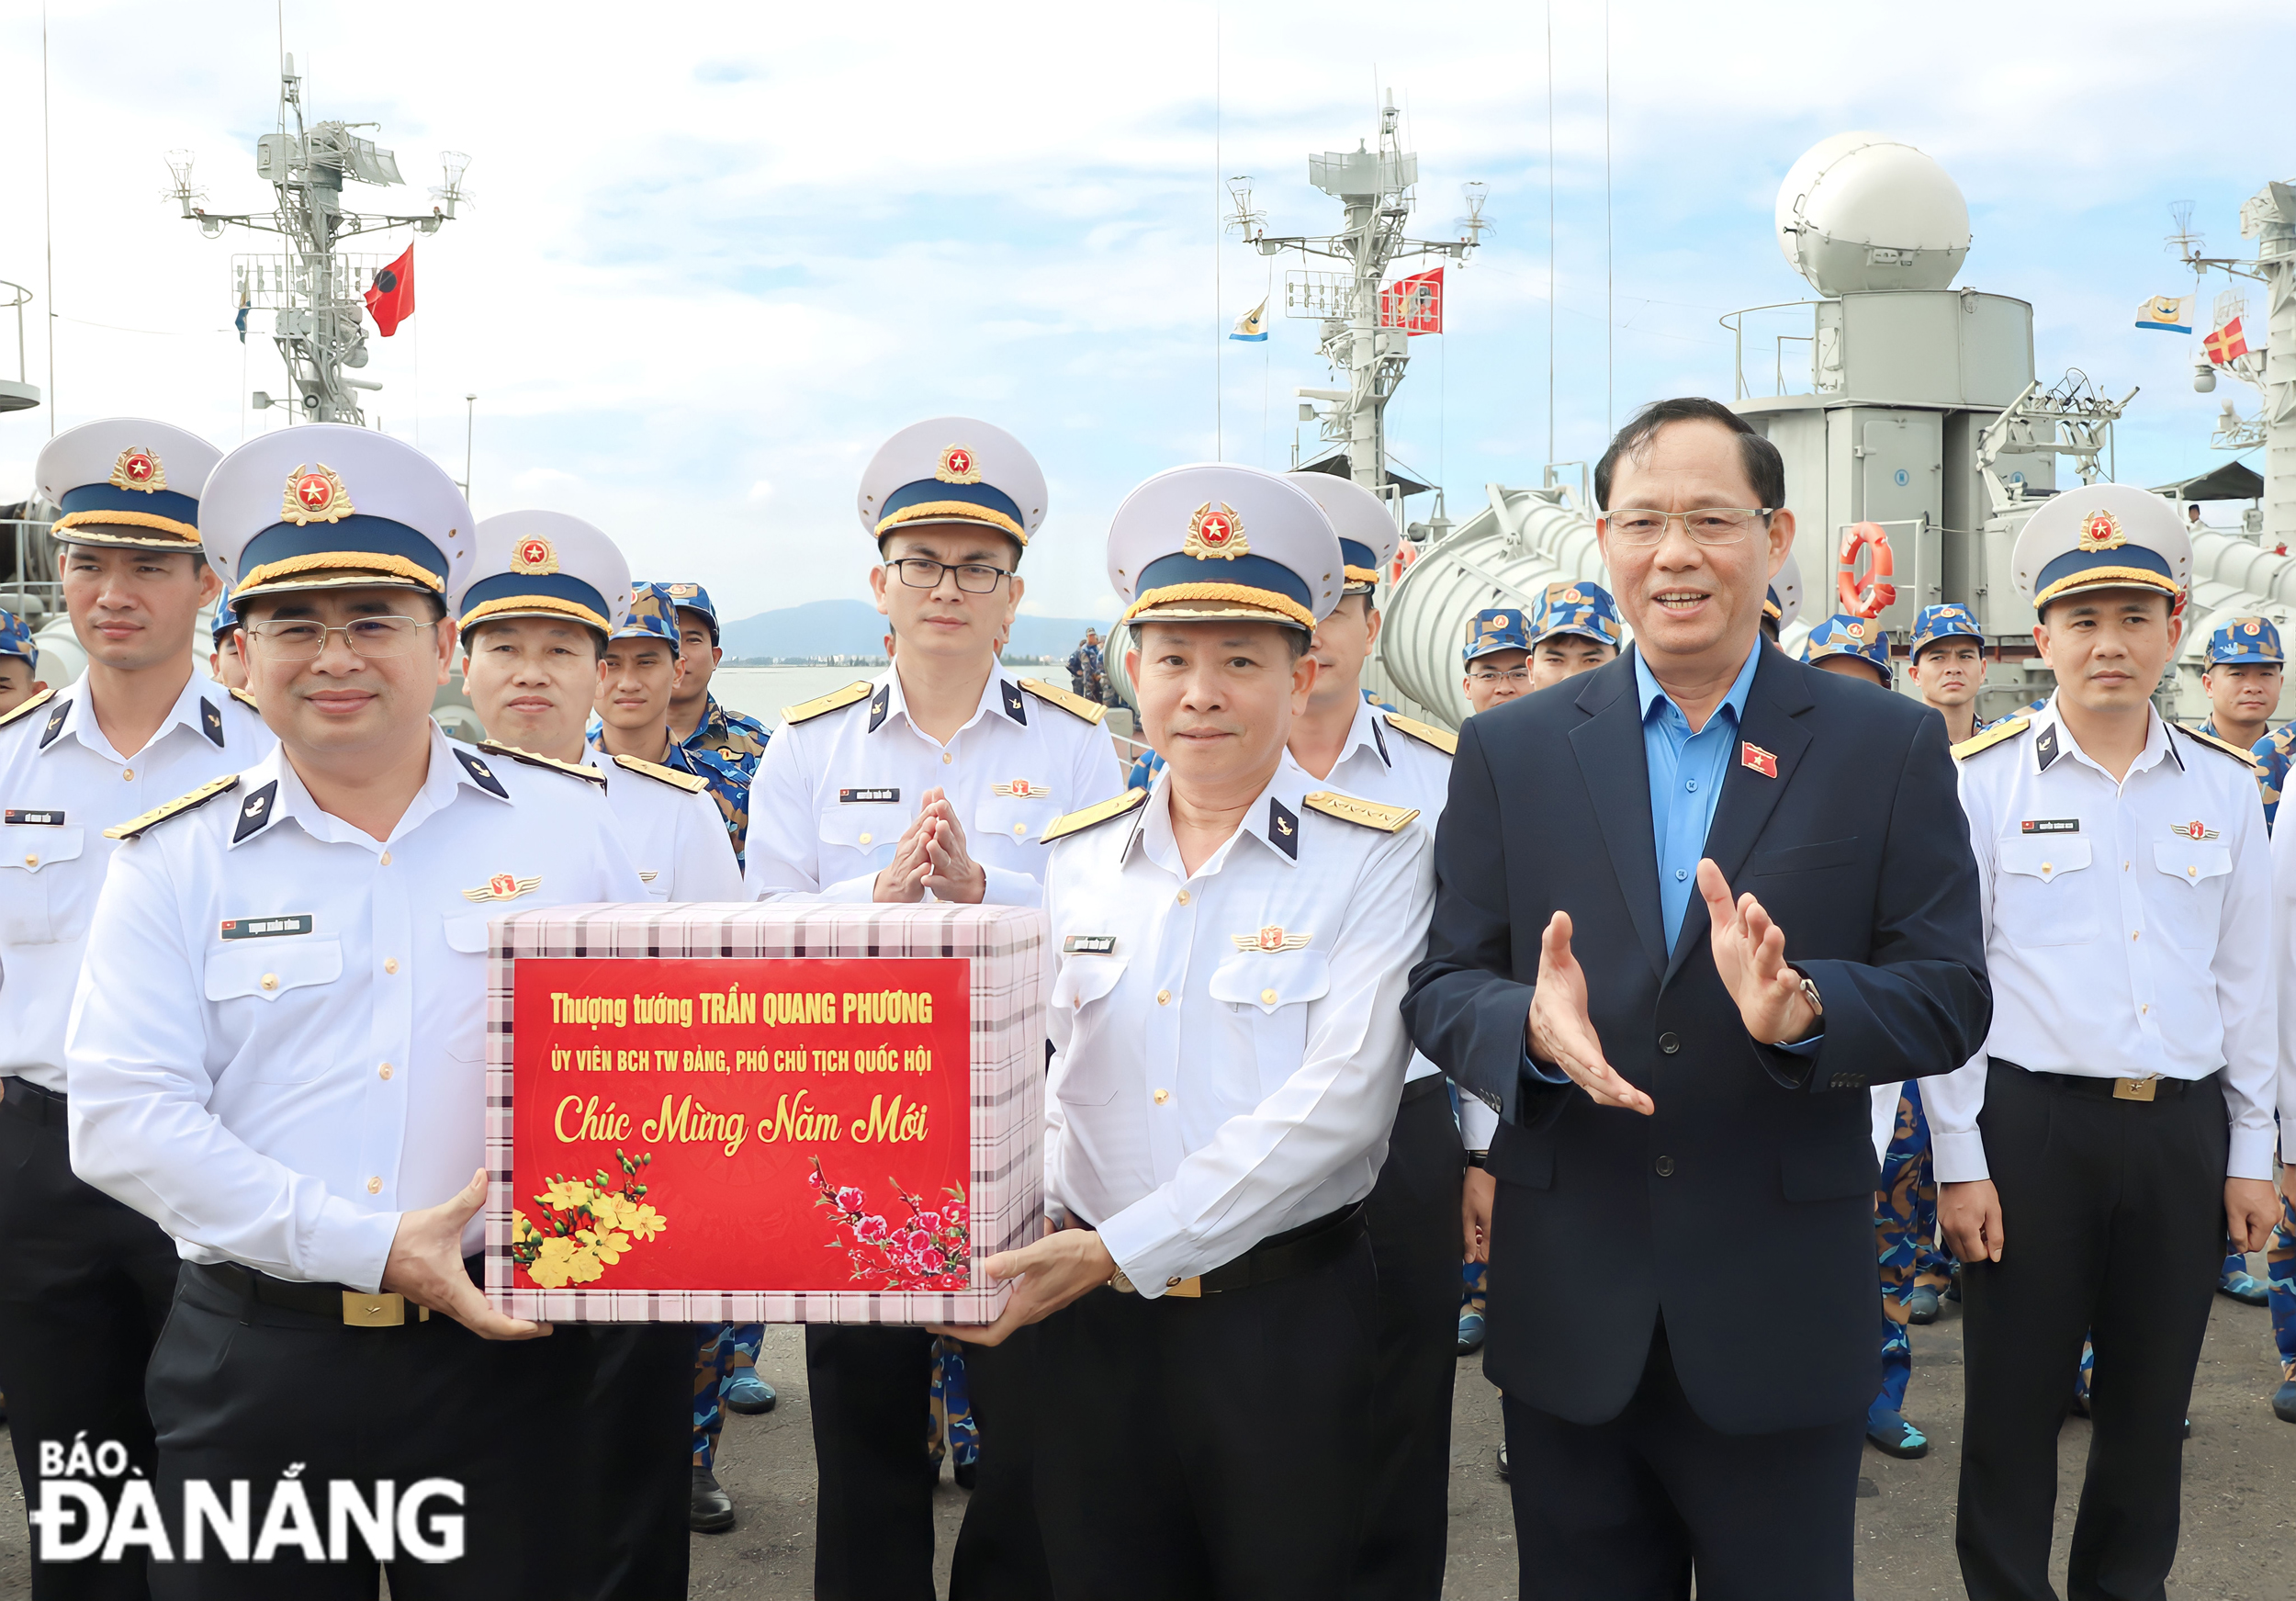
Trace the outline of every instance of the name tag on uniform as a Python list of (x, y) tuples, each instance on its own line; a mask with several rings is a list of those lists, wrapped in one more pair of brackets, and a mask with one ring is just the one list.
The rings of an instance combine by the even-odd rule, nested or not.
[(67, 818), (63, 810), (37, 810), (8, 808), (5, 812), (6, 825), (32, 825), (62, 826)]
[(1064, 939), (1063, 950), (1065, 954), (1109, 954), (1113, 953), (1117, 941), (1113, 935), (1070, 935)]
[(2020, 822), (2020, 831), (2027, 835), (2078, 832), (2081, 826), (2078, 818), (2060, 818), (2056, 819), (2028, 819)]
[(898, 803), (900, 796), (899, 787), (881, 788), (841, 788), (838, 793), (842, 804), (868, 803)]
[(308, 934), (313, 930), (313, 917), (310, 913), (263, 918), (223, 919), (220, 924), (220, 938), (227, 940)]

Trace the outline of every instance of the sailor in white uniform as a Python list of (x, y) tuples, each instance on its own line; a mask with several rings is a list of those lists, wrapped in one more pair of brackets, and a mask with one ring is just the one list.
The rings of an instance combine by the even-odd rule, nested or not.
[(1994, 1012), (1982, 1054), (1927, 1088), (1941, 1225), (1963, 1266), (1967, 1398), (1957, 1539), (1964, 1584), (1976, 1601), (2052, 1595), (2049, 1562), (2061, 1423), (2088, 1329), (2096, 1350), (2091, 1455), (2070, 1548), (2070, 1594), (2159, 1595), (2177, 1551), (2182, 1426), (2228, 1233), (2239, 1250), (2261, 1249), (2279, 1209), (2273, 1189), (2276, 1018), (2269, 850), (2254, 771), (2245, 750), (2161, 719), (2149, 700), (2178, 640), (2191, 547), (2169, 502), (2132, 486), (2096, 483), (2062, 491), (2032, 516), (2011, 554), (2015, 581), (2039, 612), (2035, 639), (2059, 686), (2037, 714), (2008, 719), (1954, 748), (1985, 911)]
[[(89, 663), (77, 682), (26, 698), (0, 721), (0, 1368), (27, 1506), (38, 1505), (40, 1444), (117, 1440), (146, 1476), (155, 1459), (141, 1378), (174, 1285), (174, 1247), (158, 1227), (73, 1177), (66, 1143), (65, 1024), (96, 899), (115, 847), (104, 831), (182, 791), (258, 760), (275, 741), (248, 702), (193, 671), (195, 615), (219, 587), (202, 556), (198, 494), (219, 453), (194, 434), (146, 419), (108, 419), (65, 431), (39, 452), (35, 480), (63, 513), (54, 526), (64, 604)], [(34, 1589), (39, 1596), (142, 1596), (146, 1580), (141, 1552), (115, 1563), (50, 1563), (33, 1543)]]
[(1047, 1210), (1067, 1227), (988, 1265), (1019, 1285), (989, 1340), (1026, 1336), (1039, 1383), (1036, 1490), (1053, 1587), (1060, 1595), (1328, 1597), (1346, 1593), (1368, 1502), (1358, 1410), (1374, 1380), (1379, 1317), (1363, 1206), (1381, 1168), (1410, 1052), (1397, 1007), (1433, 904), (1430, 840), (1412, 808), (1367, 801), (1318, 783), (1285, 750), (1318, 671), (1306, 648), (1345, 584), (1338, 538), (1318, 504), (1286, 479), (1244, 468), (1199, 465), (1152, 477), (1122, 503), (1109, 534), (1109, 572), (1135, 632), (1128, 664), (1150, 738), (1169, 762), (1154, 784), (1055, 823), (1045, 898), (1058, 956), (1045, 1154)]
[[(1124, 780), (1097, 705), (1052, 685), (1005, 671), (996, 652), (1024, 592), (1018, 565), (1046, 514), (1044, 476), (1027, 448), (1002, 429), (971, 418), (940, 418), (904, 428), (880, 447), (862, 475), (856, 510), (879, 558), (869, 573), (872, 595), (896, 642), (894, 661), (882, 675), (784, 711), (784, 723), (761, 757), (752, 789), (746, 879), (751, 894), (846, 901), (1041, 904), (1044, 831), (1056, 817), (1120, 793)], [(814, 1325), (805, 1331), (818, 1471), (815, 1585), (823, 1599), (929, 1591), (934, 1524), (923, 1445), (932, 1342), (920, 1329)], [(1020, 1415), (998, 1413), (1005, 1359), (967, 1360), (981, 1441), (978, 1474), (954, 1558), (951, 1595), (1025, 1598), (1041, 1586)]]
[[(1381, 1177), (1365, 1206), (1379, 1286), (1379, 1359), (1375, 1384), (1367, 1399), (1369, 1505), (1348, 1595), (1360, 1597), (1419, 1597), (1439, 1594), (1446, 1555), (1452, 1399), (1457, 1367), (1465, 1152), (1446, 1079), (1431, 1061), (1413, 1051)], [(1413, 810), (1431, 835), (1446, 800), (1456, 734), (1372, 705), (1359, 682), (1382, 627), (1375, 591), (1399, 544), (1395, 521), (1379, 499), (1350, 479), (1315, 471), (1287, 475), (1326, 513), (1340, 540), (1345, 581), (1341, 600), (1316, 627), (1311, 649), (1318, 670), (1306, 710), (1293, 724), (1289, 752), (1308, 774), (1341, 793)], [(1464, 1102), (1482, 1122), (1496, 1123), (1495, 1114), (1471, 1098)]]
[(499, 912), (556, 904), (641, 901), (646, 894), (598, 786), (539, 762), (498, 759), (450, 742), (429, 714), (456, 640), (444, 599), (463, 592), (473, 553), (472, 519), (457, 488), (432, 460), (400, 441), (361, 428), (318, 423), (257, 437), (221, 460), (203, 496), (208, 552), (231, 583), (253, 690), (282, 742), (269, 756), (127, 824), (90, 932), (67, 1038), (74, 1170), (173, 1234), (185, 1267), (145, 1383), (159, 1442), (158, 1507), (179, 1543), (186, 1484), (348, 1483), (371, 1505), (379, 1483), (456, 1483), (463, 1554), (378, 1550), (355, 1525), (340, 1554), (311, 1541), (240, 1562), (208, 1539), (203, 1561), (155, 1567), (172, 1595), (371, 1597), (385, 1562), (396, 1592), (445, 1597), (581, 1593), (571, 1566), (588, 1559), (586, 1519), (535, 1518), (530, 1486), (546, 1471), (579, 1487), (591, 1478), (568, 1396), (582, 1347), (493, 1311), (477, 1286), (486, 1125), (487, 921)]

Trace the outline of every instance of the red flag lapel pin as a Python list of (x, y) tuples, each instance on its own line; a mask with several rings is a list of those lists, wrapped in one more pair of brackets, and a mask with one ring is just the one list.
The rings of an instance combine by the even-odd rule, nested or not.
[(1749, 742), (1741, 742), (1741, 765), (1773, 780), (1778, 776), (1777, 759), (1773, 752)]

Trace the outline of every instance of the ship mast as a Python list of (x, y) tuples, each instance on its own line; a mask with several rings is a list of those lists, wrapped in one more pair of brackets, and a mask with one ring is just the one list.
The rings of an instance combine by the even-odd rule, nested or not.
[(1309, 156), (1309, 182), (1343, 203), (1345, 219), (1341, 231), (1329, 236), (1270, 236), (1264, 231), (1264, 214), (1251, 209), (1249, 176), (1230, 180), (1235, 209), (1228, 222), (1265, 256), (1289, 250), (1345, 264), (1340, 271), (1291, 270), (1285, 276), (1285, 315), (1321, 321), (1319, 349), (1347, 388), (1299, 388), (1302, 421), (1318, 421), (1321, 440), (1346, 450), (1351, 479), (1400, 509), (1400, 496), (1389, 487), (1384, 412), (1409, 364), (1407, 314), (1391, 290), (1384, 302), (1380, 292), (1390, 265), (1408, 257), (1432, 257), (1465, 263), (1489, 224), (1481, 216), (1484, 186), (1465, 186), (1469, 212), (1458, 240), (1430, 241), (1408, 239), (1404, 229), (1415, 203), (1417, 155), (1401, 150), (1398, 112), (1390, 92), (1380, 114), (1378, 152), (1362, 141), (1356, 152), (1329, 152)]
[[(2261, 444), (2265, 448), (2262, 544), (2268, 546), (2296, 544), (2296, 186), (2275, 180), (2244, 204), (2239, 214), (2242, 235), (2257, 241), (2254, 259), (2207, 257), (2181, 214), (2178, 234), (2171, 239), (2199, 279), (2212, 269), (2263, 284), (2268, 303), (2267, 344), (2260, 367), (2248, 355), (2217, 366), (2258, 390), (2262, 407), (2255, 418), (2240, 418), (2229, 401), (2213, 440), (2217, 447), (2243, 452)], [(2204, 359), (2196, 372), (2196, 389), (2212, 389), (2214, 367)]]
[(364, 213), (343, 209), (344, 180), (384, 187), (403, 182), (394, 154), (350, 130), (378, 125), (329, 120), (306, 125), (300, 76), (289, 53), (281, 71), (277, 131), (257, 139), (256, 171), (274, 186), (277, 205), (267, 213), (219, 213), (204, 209), (205, 191), (193, 186), (193, 152), (176, 150), (167, 156), (172, 183), (167, 194), (209, 239), (232, 225), (279, 235), (285, 249), (278, 254), (242, 254), (232, 257), (234, 299), (240, 307), (274, 311), (274, 337), (295, 390), (291, 400), (257, 393), (255, 406), (287, 405), (295, 420), (366, 424), (356, 391), (380, 390), (381, 383), (349, 375), (368, 363), (364, 294), (388, 259), (380, 253), (352, 254), (339, 247), (362, 235), (405, 228), (432, 234), (472, 197), (460, 186), (469, 157), (456, 152), (442, 152), (445, 184), (429, 190), (434, 203), (430, 214)]

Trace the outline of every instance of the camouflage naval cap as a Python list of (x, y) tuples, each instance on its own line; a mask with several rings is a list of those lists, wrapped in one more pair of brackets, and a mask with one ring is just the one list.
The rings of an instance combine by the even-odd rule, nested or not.
[(2204, 656), (2208, 666), (2245, 663), (2284, 665), (2285, 658), (2280, 637), (2272, 620), (2259, 616), (2234, 617), (2211, 633)]
[(1910, 636), (1908, 655), (1917, 661), (1924, 648), (1950, 638), (1969, 638), (1982, 643), (1984, 636), (1967, 607), (1955, 603), (1940, 603), (1923, 607), (1917, 614)]
[(1469, 621), (1462, 654), (1463, 663), (1470, 664), (1480, 657), (1507, 649), (1529, 650), (1531, 643), (1526, 628), (1525, 614), (1519, 609), (1503, 607), (1477, 612)]
[(1534, 612), (1530, 631), (1534, 647), (1560, 633), (1575, 634), (1616, 649), (1623, 641), (1623, 628), (1613, 597), (1601, 586), (1589, 581), (1549, 583)]
[(1847, 614), (1830, 616), (1811, 631), (1802, 660), (1813, 664), (1829, 656), (1846, 655), (1857, 657), (1872, 667), (1885, 688), (1894, 684), (1894, 671), (1890, 661), (1885, 631), (1874, 621)]
[(16, 656), (29, 661), (37, 661), (37, 648), (33, 641), (33, 633), (28, 623), (17, 614), (0, 607), (0, 657)]

